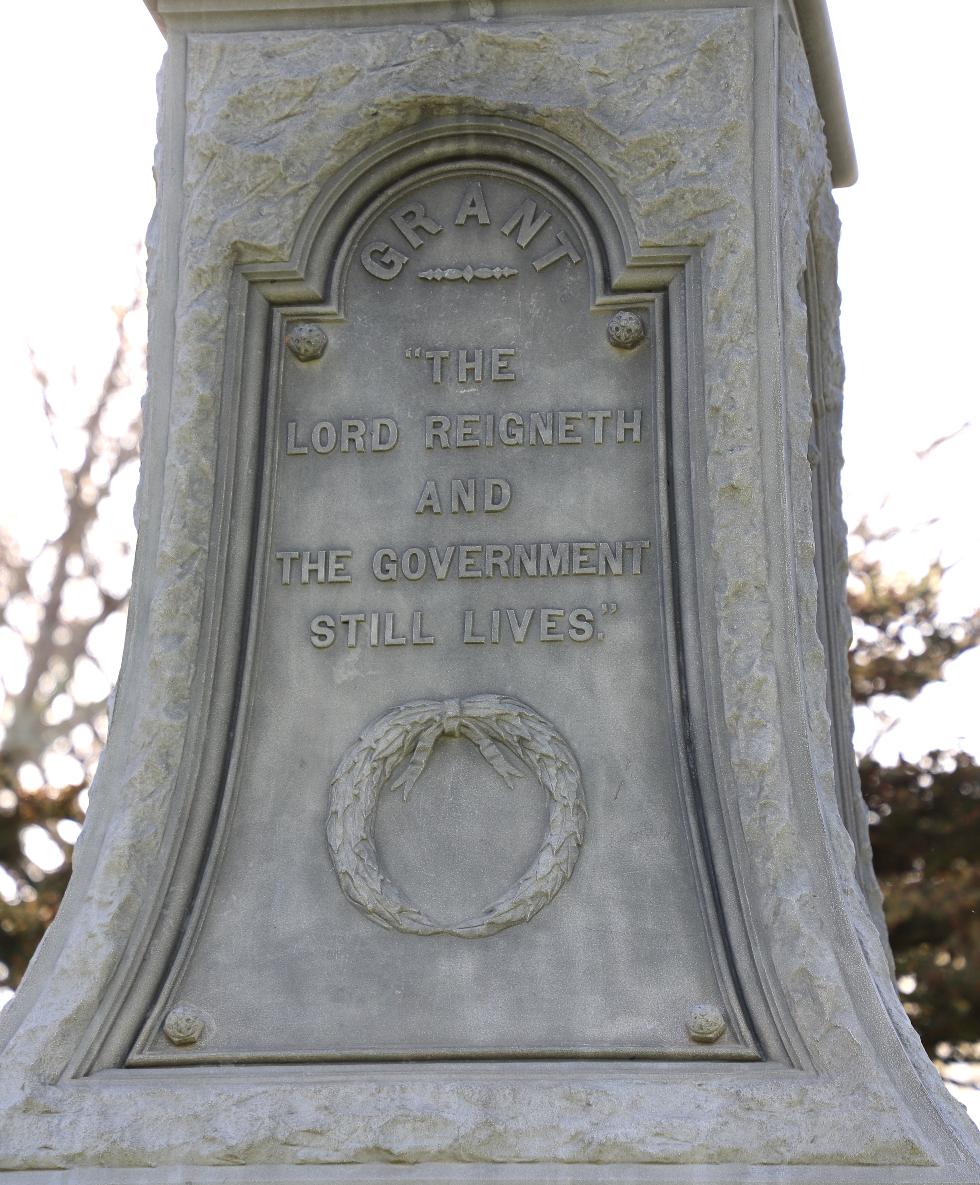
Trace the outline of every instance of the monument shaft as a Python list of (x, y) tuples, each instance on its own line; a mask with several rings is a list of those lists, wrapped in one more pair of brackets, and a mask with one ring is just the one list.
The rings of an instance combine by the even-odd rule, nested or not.
[(154, 10), (170, 45), (162, 74), (158, 209), (151, 232), (150, 375), (133, 608), (114, 717), (66, 903), (3, 1021), (0, 1166), (11, 1183), (538, 1181), (962, 1183), (978, 1180), (977, 1138), (931, 1067), (894, 993), (848, 733), (839, 430), (841, 385), (832, 186), (854, 180), (853, 154), (823, 4), (585, 6), (160, 0)]

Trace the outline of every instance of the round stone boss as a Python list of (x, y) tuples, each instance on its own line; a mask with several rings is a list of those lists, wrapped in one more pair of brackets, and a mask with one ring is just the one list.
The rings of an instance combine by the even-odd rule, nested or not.
[(644, 340), (646, 333), (644, 322), (638, 314), (630, 310), (621, 310), (612, 316), (607, 325), (607, 337), (611, 345), (617, 348), (625, 350), (633, 350)]
[(300, 322), (290, 326), (286, 334), (286, 345), (296, 358), (302, 362), (317, 360), (324, 354), (328, 343), (327, 335), (324, 329), (316, 323)]
[[(550, 722), (528, 705), (507, 696), (490, 693), (455, 699), (414, 701), (398, 706), (370, 725), (341, 758), (330, 785), (327, 839), (339, 883), (347, 899), (377, 925), (405, 933), (480, 938), (529, 920), (551, 901), (571, 875), (584, 837), (586, 810), (579, 766), (566, 740)], [(526, 773), (510, 759), (515, 758), (533, 771), (549, 798), (549, 823), (536, 857), (524, 875), (482, 913), (459, 922), (443, 922), (430, 917), (407, 901), (380, 870), (373, 834), (375, 809), (383, 788), (401, 765), (405, 768), (390, 788), (407, 796), (420, 777), (436, 743), (443, 736), (467, 738), (510, 787)]]

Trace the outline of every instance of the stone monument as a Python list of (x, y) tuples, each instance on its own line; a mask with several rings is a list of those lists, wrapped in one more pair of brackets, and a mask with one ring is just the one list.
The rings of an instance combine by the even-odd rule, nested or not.
[(158, 0), (153, 12), (167, 36), (151, 257), (150, 387), (138, 514), (140, 539), (126, 653), (111, 728), (65, 905), (3, 1021), (0, 1158), (6, 1185), (382, 1185), (387, 1182), (966, 1184), (980, 1181), (977, 1135), (930, 1065), (894, 993), (850, 749), (839, 474), (840, 392), (833, 185), (851, 183), (855, 170), (827, 16), (821, 0), (558, 5), (550, 0)]

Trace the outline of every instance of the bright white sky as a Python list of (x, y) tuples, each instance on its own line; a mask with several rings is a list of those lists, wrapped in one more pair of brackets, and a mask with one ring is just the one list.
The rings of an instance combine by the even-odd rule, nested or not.
[[(857, 186), (836, 192), (844, 227), (840, 263), (843, 344), (847, 368), (845, 391), (845, 513), (852, 524), (867, 514), (878, 529), (901, 527), (901, 534), (881, 554), (888, 567), (919, 573), (937, 555), (948, 568), (941, 607), (948, 616), (968, 614), (980, 605), (980, 381), (975, 348), (980, 327), (977, 130), (980, 96), (974, 46), (980, 33), (980, 8), (971, 0), (952, 0), (938, 21), (911, 0), (893, 0), (887, 5), (860, 0), (829, 0), (860, 172)], [(947, 667), (947, 682), (930, 687), (911, 704), (887, 705), (901, 723), (876, 748), (878, 758), (889, 761), (902, 749), (911, 758), (928, 749), (963, 745), (980, 754), (980, 652), (972, 651)], [(969, 426), (922, 461), (915, 454), (965, 425)], [(868, 719), (857, 720), (859, 744), (871, 735)]]
[[(830, 0), (861, 174), (855, 188), (837, 192), (844, 222), (841, 268), (847, 365), (845, 503), (851, 522), (868, 513), (877, 526), (903, 528), (884, 553), (888, 566), (917, 572), (938, 554), (950, 566), (943, 607), (952, 616), (980, 605), (978, 366), (980, 238), (977, 228), (977, 45), (980, 40), (980, 8), (970, 0), (952, 0), (939, 20), (924, 20), (921, 3)], [(0, 405), (0, 517), (31, 548), (57, 526), (60, 489), (43, 420), (29, 380), (28, 341), (54, 379), (77, 367), (82, 384), (99, 382), (114, 344), (111, 307), (128, 302), (139, 274), (134, 245), (143, 237), (153, 201), (151, 170), (156, 106), (154, 79), (164, 42), (140, 0), (39, 0), (31, 5), (8, 5), (0, 57), (0, 101), (7, 116), (8, 160), (20, 162), (19, 174), (2, 194), (7, 282), (3, 285), (0, 369), (5, 397)], [(947, 683), (930, 689), (913, 705), (895, 705), (902, 722), (878, 748), (879, 757), (965, 743), (979, 752), (980, 653), (951, 664)], [(923, 461), (915, 453), (966, 424), (971, 425)]]

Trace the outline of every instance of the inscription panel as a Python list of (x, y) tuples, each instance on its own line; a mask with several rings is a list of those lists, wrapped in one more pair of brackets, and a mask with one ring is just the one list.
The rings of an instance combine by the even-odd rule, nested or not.
[(723, 966), (691, 820), (698, 814), (686, 784), (677, 692), (670, 679), (666, 296), (596, 305), (587, 229), (555, 196), (504, 173), (461, 169), (402, 190), (371, 214), (346, 253), (342, 316), (307, 308), (276, 317), (268, 409), (263, 515), (256, 548), (253, 620), (222, 841), (205, 906), (191, 922), (159, 1015), (197, 1009), (199, 1040), (177, 1042), (156, 1019), (135, 1053), (135, 1062), (535, 1056), (756, 1057)]

